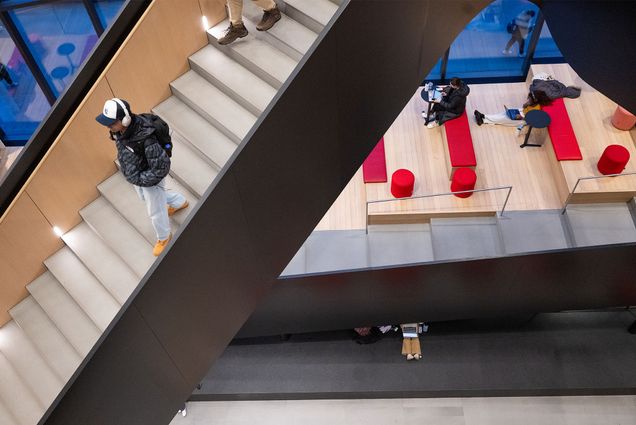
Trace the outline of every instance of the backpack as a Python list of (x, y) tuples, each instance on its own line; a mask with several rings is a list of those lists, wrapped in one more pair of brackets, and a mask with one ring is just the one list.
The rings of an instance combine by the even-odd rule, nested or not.
[(513, 19), (507, 24), (506, 29), (508, 33), (512, 34), (517, 28), (516, 22), (516, 18), (514, 19)]
[(160, 145), (164, 150), (168, 156), (168, 157), (172, 157), (172, 152), (173, 146), (170, 134), (170, 130), (168, 124), (162, 119), (158, 116), (150, 113), (144, 113), (138, 114), (152, 123), (155, 128), (155, 135)]

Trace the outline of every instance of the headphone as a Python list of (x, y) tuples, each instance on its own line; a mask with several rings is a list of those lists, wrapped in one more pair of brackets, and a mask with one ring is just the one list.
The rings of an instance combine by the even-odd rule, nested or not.
[(124, 114), (124, 116), (121, 121), (123, 126), (128, 127), (130, 124), (132, 120), (131, 116), (128, 111), (126, 107), (124, 102), (117, 98), (113, 98), (110, 100), (112, 100), (118, 104), (123, 110)]

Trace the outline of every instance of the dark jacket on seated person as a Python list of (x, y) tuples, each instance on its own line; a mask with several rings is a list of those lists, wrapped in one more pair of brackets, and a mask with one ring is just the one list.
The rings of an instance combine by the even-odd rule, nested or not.
[(463, 82), (460, 82), (459, 87), (455, 89), (450, 86), (448, 86), (443, 90), (448, 94), (443, 97), (441, 101), (433, 106), (433, 110), (437, 115), (436, 119), (440, 125), (447, 121), (458, 117), (464, 113), (466, 104), (466, 98), (470, 91), (469, 87)]

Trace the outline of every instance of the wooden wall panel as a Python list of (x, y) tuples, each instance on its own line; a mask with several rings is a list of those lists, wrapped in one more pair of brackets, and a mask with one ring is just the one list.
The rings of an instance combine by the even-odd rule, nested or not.
[(51, 224), (58, 226), (65, 232), (80, 222), (79, 210), (98, 197), (96, 185), (117, 171), (114, 162), (116, 154), (113, 142), (109, 139), (107, 129), (95, 121), (95, 117), (101, 112), (105, 100), (113, 96), (107, 83), (102, 79), (95, 87), (86, 100), (81, 109), (68, 126), (61, 139), (52, 149), (27, 187), (27, 192)]
[(207, 17), (209, 25), (214, 26), (226, 18), (227, 14), (225, 7), (227, 2), (224, 0), (199, 0), (200, 5), (203, 15)]
[(21, 194), (14, 204), (13, 208), (9, 211), (0, 225), (0, 325), (9, 320), (8, 310), (28, 295), (25, 286), (38, 276), (45, 271), (42, 260), (62, 247), (62, 241), (53, 233), (50, 225), (26, 192)]
[(128, 100), (134, 112), (147, 111), (170, 96), (169, 83), (189, 69), (187, 59), (192, 54), (207, 44), (207, 37), (201, 22), (201, 11), (198, 0), (158, 0), (146, 16), (143, 24), (137, 30), (134, 37), (128, 41), (106, 74), (107, 79), (115, 95)]

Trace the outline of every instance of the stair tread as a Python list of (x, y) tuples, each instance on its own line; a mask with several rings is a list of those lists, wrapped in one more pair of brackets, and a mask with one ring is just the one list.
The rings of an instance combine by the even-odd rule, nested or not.
[(114, 208), (104, 197), (100, 197), (79, 212), (84, 219), (106, 243), (114, 251), (123, 259), (140, 278), (146, 273), (149, 268), (154, 262), (155, 258), (152, 254), (152, 245), (123, 217)]
[(277, 90), (271, 86), (225, 54), (211, 45), (208, 45), (190, 57), (190, 60), (204, 70), (207, 74), (252, 105), (261, 112), (267, 107), (275, 95)]
[(47, 271), (28, 285), (27, 289), (42, 308), (51, 320), (81, 356), (85, 356), (90, 350), (100, 335), (100, 331), (90, 318), (72, 298), (50, 272)]
[(575, 244), (579, 247), (632, 242), (636, 241), (636, 228), (627, 203), (606, 203), (602, 204), (572, 204), (568, 206), (566, 214), (569, 225), (572, 232)]
[(296, 9), (315, 20), (322, 25), (326, 25), (337, 10), (339, 6), (328, 0), (285, 0), (286, 3)]
[(0, 424), (7, 425), (19, 425), (19, 424), (13, 416), (9, 410), (2, 402), (2, 401), (0, 397)]
[(12, 320), (5, 324), (0, 330), (0, 350), (40, 403), (44, 406), (50, 405), (62, 388), (63, 383), (60, 377), (56, 375), (37, 350), (36, 348), (16, 322)]
[(120, 306), (114, 298), (99, 281), (83, 264), (68, 247), (64, 247), (43, 262), (49, 270), (78, 304), (101, 330), (105, 330), (119, 310)]
[(172, 96), (154, 108), (154, 112), (161, 117), (169, 124), (170, 128), (184, 136), (184, 138), (212, 161), (220, 169), (224, 166), (237, 147), (235, 143), (215, 127), (175, 96)]
[(211, 122), (217, 123), (229, 131), (238, 140), (242, 140), (253, 126), (256, 121), (256, 117), (251, 113), (195, 72), (191, 70), (187, 72), (176, 80), (171, 83), (173, 89), (179, 97), (184, 96), (190, 105), (204, 113), (204, 117), (212, 120)]
[(181, 147), (173, 151), (171, 170), (180, 180), (193, 190), (195, 194), (199, 197), (203, 195), (218, 173), (218, 171), (203, 158), (201, 154), (190, 148), (177, 131), (172, 134), (173, 140)]
[(4, 355), (0, 352), (0, 398), (16, 420), (21, 425), (32, 425), (37, 423), (45, 411), (45, 407), (37, 400), (35, 396), (27, 386)]
[[(147, 213), (144, 201), (140, 199), (132, 185), (126, 181), (121, 173), (116, 173), (98, 185), (98, 189), (102, 195), (117, 211), (126, 220), (151, 244), (156, 243), (156, 235), (150, 219)], [(191, 207), (196, 204), (197, 198), (188, 191), (179, 183), (175, 179), (168, 177), (166, 181), (167, 187), (181, 192), (185, 196)], [(188, 209), (175, 215), (171, 219), (171, 225), (173, 233), (183, 221), (191, 209)]]
[[(270, 29), (266, 33), (281, 41), (291, 47), (302, 55), (306, 53), (317, 37), (317, 34), (305, 26), (286, 15), (282, 14), (281, 19)], [(251, 2), (245, 2), (243, 10), (243, 16), (255, 24), (259, 22), (263, 13), (262, 9)]]
[(69, 246), (86, 267), (94, 274), (120, 304), (124, 304), (138, 283), (139, 279), (126, 263), (111, 249), (106, 244), (89, 226), (87, 223), (83, 222), (65, 234), (62, 238), (68, 247)]
[(473, 217), (469, 218), (436, 218), (430, 220), (433, 251), (436, 260), (446, 260), (491, 257), (501, 255), (503, 249), (498, 230), (496, 219), (492, 217)]
[[(255, 69), (259, 69), (275, 80), (279, 86), (287, 79), (297, 64), (296, 61), (265, 41), (260, 40), (251, 35), (238, 40), (228, 46), (217, 46), (222, 50), (226, 49), (232, 54), (236, 54), (245, 59), (254, 69), (250, 68), (252, 72), (258, 75)], [(221, 38), (229, 25), (229, 21), (227, 19), (208, 30), (208, 34), (215, 40)]]
[(40, 353), (51, 367), (63, 381), (67, 381), (74, 372), (81, 361), (81, 357), (78, 353), (50, 319), (32, 296), (29, 296), (12, 308), (9, 312), (11, 316), (34, 344)]

